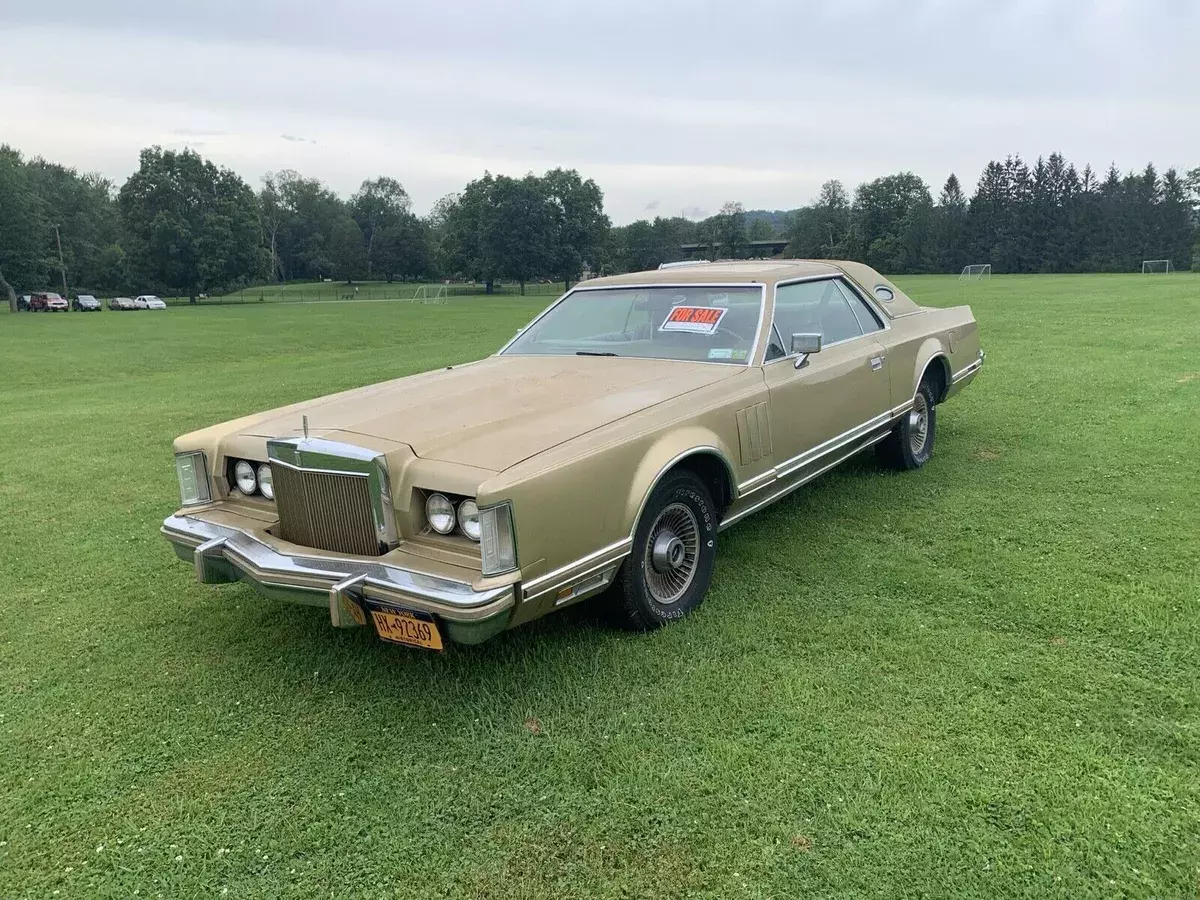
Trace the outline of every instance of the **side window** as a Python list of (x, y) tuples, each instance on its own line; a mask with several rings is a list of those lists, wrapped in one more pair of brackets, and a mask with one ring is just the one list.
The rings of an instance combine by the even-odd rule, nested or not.
[(858, 321), (864, 333), (868, 334), (883, 330), (883, 325), (876, 314), (870, 308), (856, 291), (844, 282), (838, 281), (839, 287), (846, 298)]
[(821, 306), (821, 320), (824, 344), (831, 344), (859, 336), (863, 333), (846, 297), (834, 282), (830, 282), (830, 293)]
[[(826, 345), (861, 335), (862, 330), (846, 296), (834, 278), (780, 285), (776, 290), (774, 324), (783, 342), (785, 356), (793, 333), (821, 333)], [(768, 350), (767, 360), (773, 358)]]
[[(786, 356), (790, 347), (792, 334), (821, 332), (820, 311), (823, 298), (832, 286), (831, 281), (811, 281), (782, 285), (776, 287), (773, 326), (773, 334), (777, 331), (780, 356)], [(769, 347), (766, 359), (780, 358), (772, 355)]]

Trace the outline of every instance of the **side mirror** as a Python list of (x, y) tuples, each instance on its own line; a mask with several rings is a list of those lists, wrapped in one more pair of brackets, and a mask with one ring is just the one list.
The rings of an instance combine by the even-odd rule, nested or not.
[(820, 352), (824, 337), (819, 333), (793, 333), (791, 337), (791, 353), (796, 356), (795, 368), (802, 368), (806, 363), (809, 355)]

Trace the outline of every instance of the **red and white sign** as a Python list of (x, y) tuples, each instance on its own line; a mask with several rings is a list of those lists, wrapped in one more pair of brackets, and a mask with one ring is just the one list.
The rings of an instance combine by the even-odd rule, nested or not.
[(715, 333), (728, 308), (713, 307), (685, 306), (681, 305), (673, 308), (660, 327), (660, 331), (667, 332), (672, 331), (711, 335)]

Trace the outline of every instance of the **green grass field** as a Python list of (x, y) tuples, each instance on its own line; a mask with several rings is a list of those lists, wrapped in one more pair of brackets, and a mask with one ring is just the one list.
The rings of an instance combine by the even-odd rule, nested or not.
[(922, 471), (897, 476), (857, 459), (723, 535), (713, 589), (698, 615), (646, 637), (608, 631), (590, 609), (568, 612), (477, 646), (431, 655), (380, 644), (368, 631), (333, 631), (320, 610), (272, 604), (241, 586), (201, 587), (157, 533), (178, 498), (170, 444), (174, 435), (236, 415), (491, 353), (547, 299), (507, 297), (436, 305), (373, 303), (199, 307), (135, 314), (0, 317), (0, 897), (462, 897), (467, 898), (1124, 897), (1197, 898), (1200, 863), (1200, 277), (1002, 277), (966, 286), (951, 278), (902, 278), (903, 286), (931, 306), (970, 302), (980, 322), (988, 365), (967, 392), (941, 409), (936, 456)]

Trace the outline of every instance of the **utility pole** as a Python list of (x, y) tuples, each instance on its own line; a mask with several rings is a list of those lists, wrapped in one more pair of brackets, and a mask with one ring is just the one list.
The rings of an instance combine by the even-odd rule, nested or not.
[(63, 291), (63, 298), (66, 299), (68, 294), (67, 281), (60, 237), (59, 224), (52, 225), (56, 234), (56, 241), (58, 252)]

